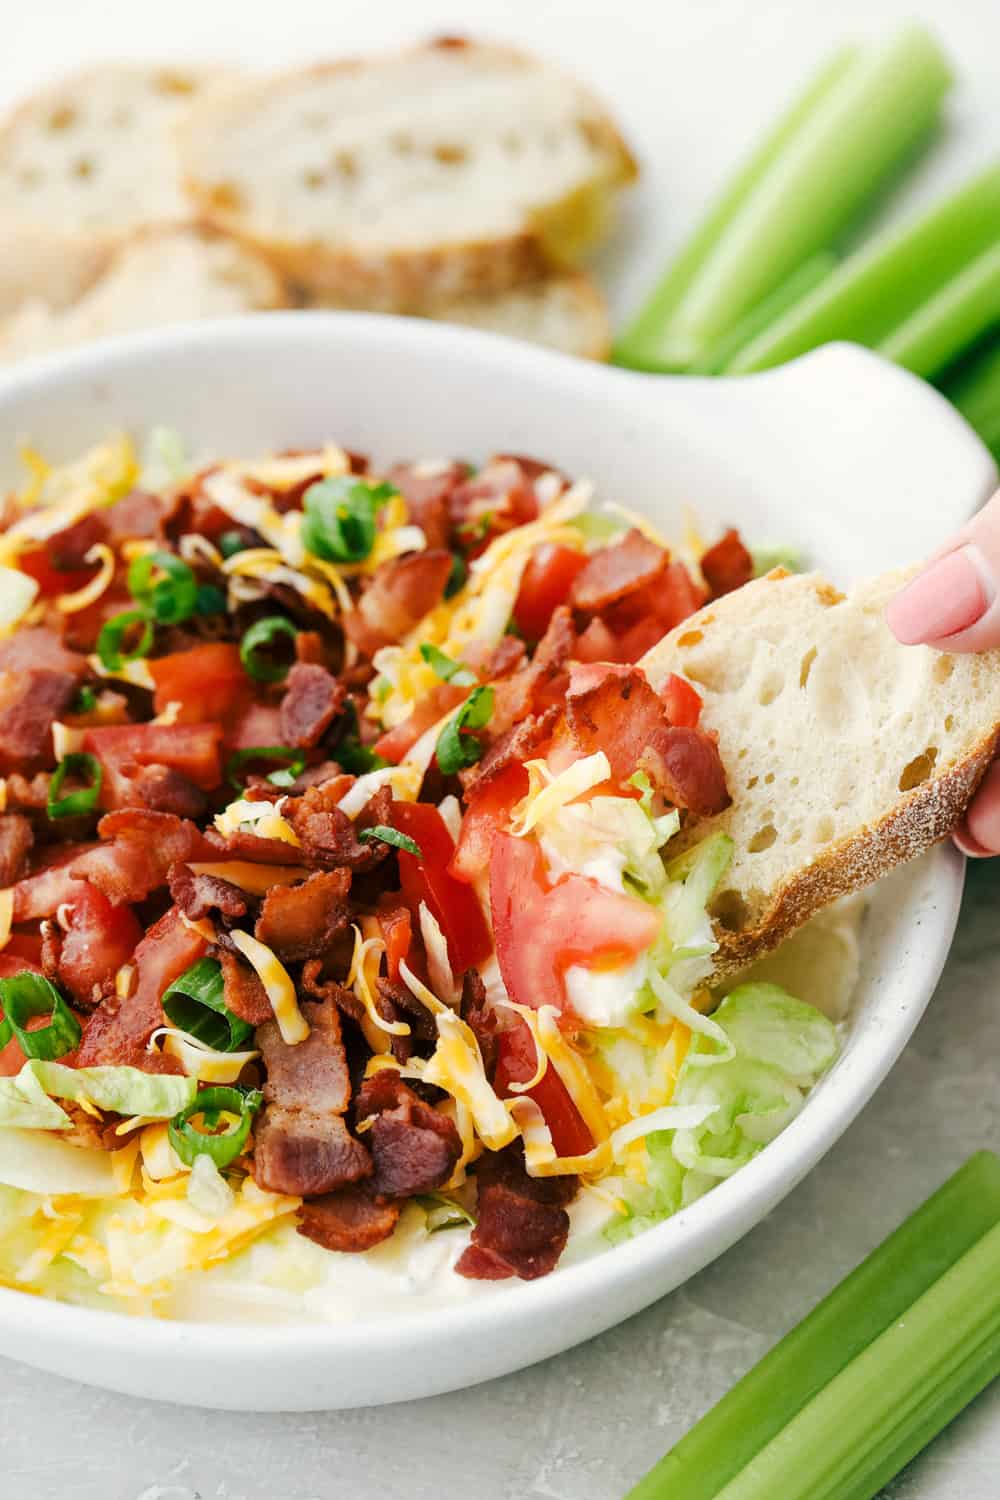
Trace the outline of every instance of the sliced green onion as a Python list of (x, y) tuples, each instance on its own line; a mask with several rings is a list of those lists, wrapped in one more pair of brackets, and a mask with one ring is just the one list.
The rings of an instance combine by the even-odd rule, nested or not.
[[(54, 1060), (71, 1052), (80, 1044), (81, 1026), (59, 991), (43, 976), (27, 970), (0, 981), (0, 1003), (5, 1017), (0, 1027), (0, 1046), (5, 1046), (13, 1034), (27, 1058)], [(29, 1021), (40, 1016), (49, 1016), (49, 1025), (28, 1031), (27, 1025)]]
[[(226, 1167), (241, 1154), (249, 1138), (254, 1115), (260, 1107), (263, 1100), (262, 1094), (255, 1090), (244, 1091), (235, 1086), (217, 1086), (200, 1090), (192, 1104), (178, 1113), (168, 1125), (169, 1142), (182, 1162), (191, 1167), (198, 1155), (208, 1155), (218, 1168)], [(191, 1121), (200, 1115), (211, 1128), (210, 1122), (217, 1122), (223, 1113), (238, 1117), (234, 1123), (220, 1133), (210, 1134), (196, 1129)]]
[(991, 166), (921, 218), (879, 236), (872, 244), (845, 258), (829, 278), (741, 351), (726, 367), (726, 373), (750, 373), (781, 364), (833, 339), (848, 339), (873, 347), (880, 345), (974, 260), (995, 246), (1000, 238), (1000, 165)]
[(198, 585), (196, 598), (195, 613), (199, 615), (210, 615), (225, 612), (227, 608), (227, 598), (223, 590), (211, 584)]
[(688, 369), (748, 312), (818, 250), (827, 249), (853, 228), (861, 212), (928, 138), (938, 120), (943, 99), (952, 81), (947, 63), (935, 41), (920, 27), (908, 26), (884, 46), (855, 56), (835, 59), (768, 138), (724, 198), (622, 340), (618, 350), (618, 361), (645, 368)]
[(691, 373), (709, 375), (722, 372), (742, 349), (771, 326), (791, 308), (795, 307), (805, 296), (826, 280), (838, 264), (838, 257), (830, 251), (819, 251), (810, 257), (777, 287), (758, 303), (698, 359), (692, 363)]
[(232, 1013), (225, 1005), (223, 976), (219, 962), (210, 958), (201, 958), (167, 988), (161, 999), (163, 1010), (172, 1023), (196, 1039), (219, 1051), (238, 1051), (253, 1033), (253, 1027)]
[(460, 553), (454, 551), (451, 555), (451, 568), (445, 585), (444, 596), (447, 600), (455, 596), (464, 586), (468, 577), (468, 568), (464, 558)]
[(287, 763), (287, 768), (271, 772), (267, 778), (272, 784), (279, 786), (290, 786), (298, 775), (304, 771), (306, 762), (304, 751), (286, 746), (249, 747), (234, 753), (227, 762), (227, 779), (236, 791), (241, 791), (247, 786), (244, 768), (257, 763), (275, 761)]
[[(97, 653), (104, 667), (111, 672), (118, 672), (129, 662), (145, 657), (151, 648), (154, 640), (154, 625), (145, 610), (137, 609), (123, 612), (113, 617), (102, 626), (97, 639)], [(125, 642), (139, 624), (143, 627), (136, 645), (130, 650), (126, 649)]]
[(485, 727), (493, 711), (494, 693), (491, 687), (478, 687), (474, 691), (441, 731), (436, 746), (436, 757), (442, 774), (450, 775), (479, 761), (484, 748), (471, 732)]
[(155, 551), (135, 557), (128, 569), (127, 580), (129, 590), (136, 601), (147, 608), (159, 624), (180, 624), (194, 613), (198, 603), (198, 586), (191, 568), (174, 554), (164, 551)]
[(427, 1234), (433, 1234), (450, 1229), (475, 1226), (477, 1218), (462, 1204), (443, 1193), (433, 1192), (431, 1193), (415, 1195), (415, 1201), (425, 1213)]
[(269, 659), (264, 648), (273, 648), (279, 637), (286, 636), (294, 642), (298, 634), (296, 626), (283, 616), (268, 616), (251, 625), (245, 633), (240, 644), (240, 657), (247, 674), (257, 680), (271, 683), (282, 681), (288, 674), (291, 663)]
[(373, 486), (353, 476), (340, 476), (317, 481), (306, 490), (303, 500), (304, 517), (301, 530), (301, 539), (307, 550), (317, 557), (333, 562), (350, 563), (361, 561), (371, 553), (376, 537), (376, 518), (379, 507), (399, 492), (392, 485), (385, 483)]
[(225, 560), (243, 550), (247, 550), (248, 544), (238, 530), (230, 530), (221, 534), (217, 543), (218, 549)]
[(790, 1332), (630, 1491), (629, 1500), (798, 1500), (868, 1500), (1000, 1370), (1000, 1158), (980, 1151)]
[(423, 858), (420, 846), (410, 837), (390, 826), (384, 825), (374, 825), (359, 831), (358, 836), (358, 841), (363, 842), (378, 840), (412, 855), (419, 859)]
[(387, 767), (391, 762), (375, 753), (371, 748), (361, 742), (356, 707), (349, 699), (342, 714), (343, 731), (330, 752), (343, 771), (355, 775), (363, 775), (370, 771)]
[[(47, 812), (49, 819), (58, 819), (92, 811), (96, 807), (102, 786), (103, 770), (100, 762), (94, 755), (84, 752), (71, 752), (62, 759), (52, 776), (48, 789)], [(61, 790), (66, 777), (71, 774), (88, 778), (89, 785), (60, 797)]]
[(436, 675), (445, 682), (451, 682), (458, 686), (473, 686), (478, 680), (475, 673), (450, 657), (433, 644), (423, 643), (419, 649), (424, 661), (431, 666)]
[(93, 688), (85, 684), (79, 688), (70, 706), (70, 713), (80, 715), (92, 712), (97, 704), (97, 696)]

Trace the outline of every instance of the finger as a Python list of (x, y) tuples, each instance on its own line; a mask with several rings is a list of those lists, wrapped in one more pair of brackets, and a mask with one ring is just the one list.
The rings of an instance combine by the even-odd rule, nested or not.
[(889, 604), (885, 614), (891, 630), (902, 644), (926, 644), (947, 651), (977, 651), (1000, 644), (1000, 496), (999, 492), (925, 567)]
[(995, 762), (988, 772), (954, 837), (959, 848), (972, 857), (983, 857), (1000, 853), (1000, 762)]

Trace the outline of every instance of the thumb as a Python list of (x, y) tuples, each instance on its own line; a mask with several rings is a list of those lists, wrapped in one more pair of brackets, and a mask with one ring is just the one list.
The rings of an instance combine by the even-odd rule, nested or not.
[(920, 573), (890, 601), (885, 614), (890, 628), (901, 644), (927, 644), (942, 650), (960, 652), (977, 651), (1000, 645), (1000, 492), (926, 564)]

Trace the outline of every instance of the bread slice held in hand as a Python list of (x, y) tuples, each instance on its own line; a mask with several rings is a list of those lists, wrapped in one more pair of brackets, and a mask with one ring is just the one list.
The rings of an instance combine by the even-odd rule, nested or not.
[(229, 237), (207, 229), (181, 226), (143, 231), (132, 237), (111, 257), (103, 273), (68, 307), (54, 306), (38, 297), (23, 302), (17, 312), (0, 323), (0, 363), (78, 345), (101, 337), (205, 317), (222, 317), (289, 305), (286, 284), (261, 255)]
[(723, 814), (687, 825), (681, 838), (688, 845), (720, 829), (733, 839), (733, 858), (709, 906), (720, 947), (716, 962), (720, 977), (739, 969), (773, 948), (827, 902), (870, 883), (952, 832), (991, 761), (1000, 739), (1000, 649), (964, 657), (897, 643), (884, 620), (885, 605), (911, 574), (899, 572), (875, 579), (842, 596), (817, 575), (789, 575), (778, 572), (731, 593), (682, 623), (644, 658), (642, 665), (656, 688), (674, 671), (688, 679), (704, 697), (703, 727), (716, 733), (733, 803)]
[(40, 90), (15, 107), (0, 127), (0, 222), (109, 245), (143, 225), (191, 217), (190, 208), (181, 190), (172, 131), (178, 118), (215, 74), (150, 64), (110, 63), (87, 68)]
[(197, 101), (177, 129), (184, 180), (198, 210), (218, 224), (259, 243), (307, 292), (378, 310), (421, 311), (431, 302), (500, 291), (541, 273), (552, 261), (570, 262), (603, 231), (619, 188), (635, 174), (635, 164), (610, 117), (587, 90), (559, 70), (504, 47), (448, 41), (366, 59), (333, 63), (237, 84)]

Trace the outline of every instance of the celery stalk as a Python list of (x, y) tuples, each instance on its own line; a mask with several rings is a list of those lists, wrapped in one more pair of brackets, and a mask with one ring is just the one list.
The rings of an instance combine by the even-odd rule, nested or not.
[(819, 1393), (718, 1495), (716, 1500), (872, 1500), (887, 1479), (938, 1433), (952, 1411), (953, 1397), (974, 1395), (1000, 1372), (1000, 1225), (994, 1227)]
[(708, 375), (720, 373), (741, 349), (762, 333), (829, 276), (837, 265), (837, 258), (832, 251), (818, 251), (801, 265), (785, 280), (743, 317), (699, 359), (692, 364), (689, 373)]
[(1000, 320), (1000, 245), (994, 245), (991, 249), (976, 257), (952, 280), (918, 309), (876, 347), (886, 357), (926, 378), (936, 375)]
[(832, 339), (849, 339), (871, 346), (879, 344), (971, 262), (1000, 242), (1000, 165), (994, 165), (920, 219), (881, 236), (875, 243), (845, 259), (831, 277), (732, 360), (725, 373), (747, 373), (778, 365)]
[[(1000, 1222), (1000, 1158), (983, 1151), (974, 1156), (765, 1356), (631, 1491), (629, 1500), (715, 1500), (843, 1370), (899, 1319)], [(791, 1500), (779, 1486), (769, 1496)]]
[(686, 370), (741, 317), (818, 249), (827, 248), (853, 224), (861, 210), (929, 135), (952, 79), (946, 61), (932, 38), (919, 27), (908, 27), (882, 48), (865, 54), (826, 90), (727, 219), (676, 302), (667, 294), (641, 313), (619, 349), (619, 362), (629, 362), (637, 351), (645, 366)]
[(710, 208), (705, 218), (673, 261), (637, 317), (616, 344), (616, 362), (636, 368), (655, 368), (663, 362), (659, 346), (663, 330), (721, 236), (811, 115), (830, 92), (860, 60), (858, 48), (844, 47), (831, 56), (744, 162)]
[(1000, 458), (1000, 338), (976, 351), (947, 373), (940, 382), (940, 388), (975, 429), (989, 448)]

